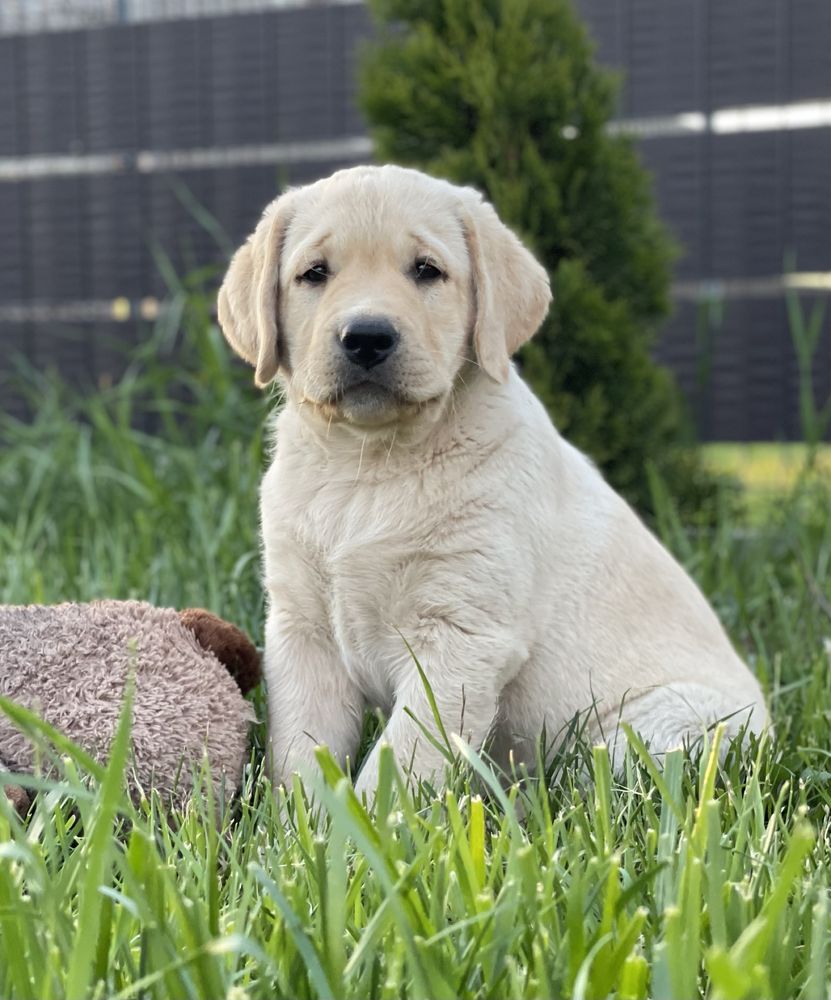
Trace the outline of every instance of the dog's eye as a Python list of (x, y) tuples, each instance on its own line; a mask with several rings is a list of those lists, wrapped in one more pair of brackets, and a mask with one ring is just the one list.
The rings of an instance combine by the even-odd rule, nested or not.
[(328, 268), (325, 262), (316, 262), (307, 270), (298, 277), (298, 281), (313, 284), (320, 284), (326, 281), (329, 276)]
[(418, 258), (415, 262), (413, 271), (416, 282), (432, 282), (443, 277), (443, 272), (427, 258)]

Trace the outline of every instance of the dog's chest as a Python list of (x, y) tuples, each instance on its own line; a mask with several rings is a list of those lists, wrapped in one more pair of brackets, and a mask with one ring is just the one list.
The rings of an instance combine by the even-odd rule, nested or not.
[(415, 480), (388, 485), (323, 483), (296, 508), (290, 523), (279, 530), (289, 529), (286, 544), (298, 547), (307, 572), (305, 586), (315, 589), (314, 602), (346, 668), (371, 702), (388, 707), (403, 671), (413, 670), (405, 639), (412, 641), (423, 610), (442, 598), (440, 571), (455, 561), (453, 538), (447, 536), (448, 509), (453, 506), (453, 490), (436, 491)]

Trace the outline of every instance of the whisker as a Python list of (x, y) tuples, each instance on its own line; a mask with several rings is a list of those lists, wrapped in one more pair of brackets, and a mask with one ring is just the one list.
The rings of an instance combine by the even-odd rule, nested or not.
[(369, 435), (365, 434), (362, 438), (358, 467), (353, 485), (354, 487), (358, 483), (361, 472), (365, 446)]
[[(426, 347), (422, 347), (420, 350), (435, 357), (444, 357), (444, 352)], [(472, 358), (465, 358), (465, 363), (469, 364), (481, 370), (482, 366), (478, 361)]]
[(385, 464), (385, 468), (388, 466), (391, 455), (392, 450), (396, 439), (397, 431), (397, 427), (394, 427), (392, 436), (389, 447), (387, 453)]

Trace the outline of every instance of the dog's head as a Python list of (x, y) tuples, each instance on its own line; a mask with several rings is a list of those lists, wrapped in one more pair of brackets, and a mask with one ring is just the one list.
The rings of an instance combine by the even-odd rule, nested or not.
[(552, 299), (546, 272), (477, 192), (408, 169), (386, 166), (352, 168), (303, 188), (289, 190), (268, 207), (254, 233), (234, 256), (218, 296), (220, 326), (234, 349), (255, 367), (257, 385), (265, 386), (279, 373), (285, 379), (288, 398), (313, 419), (344, 422), (366, 431), (418, 418), (447, 399), (463, 366), (472, 360), (498, 382), (507, 379), (510, 355), (537, 330)]

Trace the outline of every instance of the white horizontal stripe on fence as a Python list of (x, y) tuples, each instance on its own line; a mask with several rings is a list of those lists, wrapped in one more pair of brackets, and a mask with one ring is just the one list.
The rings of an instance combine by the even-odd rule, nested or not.
[(831, 127), (831, 100), (818, 100), (774, 105), (751, 105), (718, 109), (709, 114), (699, 111), (688, 111), (670, 115), (621, 119), (610, 123), (609, 129), (616, 133), (625, 133), (643, 139), (702, 134), (708, 132), (719, 135), (743, 133)]
[[(61, 0), (0, 0), (0, 34), (22, 34), (104, 27), (108, 25), (237, 14), (309, 6), (309, 0)], [(359, 3), (363, 0), (325, 0), (327, 5)]]
[(368, 157), (372, 151), (372, 142), (367, 136), (353, 136), (339, 139), (209, 148), (140, 151), (136, 153), (122, 153), (75, 155), (43, 155), (27, 157), (0, 157), (0, 182), (16, 182), (56, 176), (117, 173), (132, 169), (142, 174), (184, 169), (213, 169), (234, 166), (249, 166), (271, 164), (286, 165)]
[[(124, 296), (109, 300), (82, 300), (57, 303), (14, 303), (0, 304), (0, 323), (58, 323), (125, 322), (136, 319), (153, 321), (166, 306), (154, 297), (147, 297), (132, 301)], [(736, 299), (760, 299), (780, 297), (788, 291), (831, 292), (831, 272), (800, 272), (761, 278), (677, 282), (672, 285), (672, 297), (678, 301), (703, 302)]]
[[(136, 153), (118, 153), (0, 157), (0, 182), (23, 181), (47, 177), (123, 172), (132, 169), (142, 174), (183, 169), (211, 169), (268, 164), (287, 164), (368, 157), (372, 151), (372, 141), (366, 136), (352, 136), (338, 139), (224, 147), (140, 151)], [(708, 132), (718, 135), (742, 133), (831, 127), (831, 100), (720, 109), (708, 115), (696, 110), (673, 115), (622, 119), (610, 123), (608, 129), (615, 134), (625, 133), (644, 140), (673, 136), (698, 135)], [(564, 126), (564, 136), (575, 139), (577, 133), (573, 126)]]
[(137, 303), (131, 303), (125, 296), (110, 300), (79, 300), (54, 303), (36, 302), (0, 304), (0, 323), (57, 323), (126, 322), (132, 318), (155, 319), (161, 308), (158, 300), (148, 297)]
[(672, 286), (672, 295), (675, 300), (699, 302), (738, 299), (762, 299), (779, 297), (789, 291), (831, 292), (831, 272), (795, 272), (787, 274), (754, 278), (716, 279), (675, 282)]

